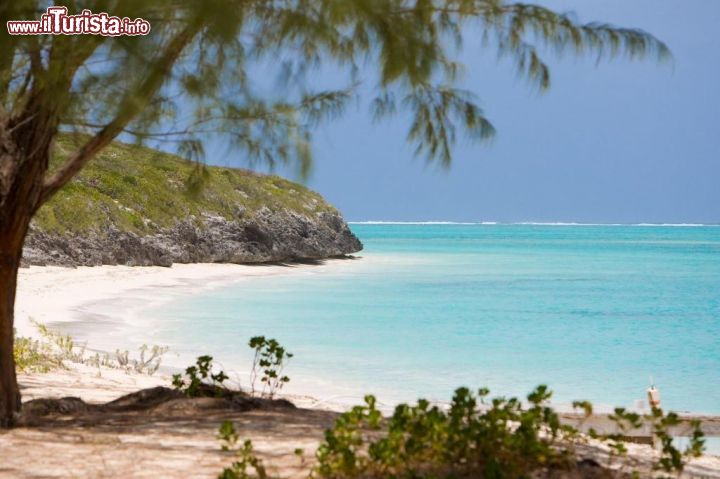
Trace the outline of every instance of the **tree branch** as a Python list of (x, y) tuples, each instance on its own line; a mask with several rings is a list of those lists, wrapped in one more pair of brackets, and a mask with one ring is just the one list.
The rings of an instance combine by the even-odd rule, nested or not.
[(187, 26), (170, 41), (166, 49), (159, 58), (145, 79), (133, 94), (128, 94), (124, 101), (120, 106), (116, 116), (80, 148), (51, 176), (45, 180), (42, 193), (35, 208), (39, 208), (80, 171), (94, 155), (113, 140), (144, 108), (162, 86), (185, 47), (190, 43), (200, 29), (200, 25), (195, 24)]

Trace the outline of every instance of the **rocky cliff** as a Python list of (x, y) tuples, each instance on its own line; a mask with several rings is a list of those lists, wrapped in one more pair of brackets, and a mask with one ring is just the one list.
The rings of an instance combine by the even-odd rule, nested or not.
[[(317, 194), (300, 185), (275, 176), (261, 175), (244, 170), (215, 167), (200, 168), (177, 157), (145, 148), (115, 143), (39, 211), (26, 241), (23, 259), (25, 265), (58, 265), (67, 266), (111, 264), (168, 266), (174, 263), (210, 262), (253, 263), (313, 260), (346, 255), (362, 250), (362, 245), (350, 230), (339, 212)], [(69, 139), (58, 142), (58, 161), (74, 147)]]

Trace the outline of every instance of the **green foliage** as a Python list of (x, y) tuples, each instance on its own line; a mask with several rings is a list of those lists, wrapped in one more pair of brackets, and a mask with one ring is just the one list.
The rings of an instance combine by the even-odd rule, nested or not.
[(213, 374), (213, 357), (205, 355), (197, 358), (195, 365), (186, 368), (184, 377), (180, 374), (173, 375), (172, 380), (172, 385), (178, 390), (182, 392), (189, 397), (197, 397), (217, 394), (225, 381), (228, 377), (223, 370)]
[(650, 414), (643, 415), (627, 411), (623, 408), (616, 408), (609, 418), (616, 426), (617, 433), (600, 435), (590, 429), (590, 436), (604, 441), (610, 449), (611, 453), (610, 459), (626, 456), (628, 451), (624, 441), (631, 431), (644, 427), (648, 427), (654, 437), (654, 443), (660, 447), (660, 458), (653, 468), (668, 473), (675, 472), (681, 474), (688, 459), (701, 456), (704, 450), (704, 435), (699, 421), (691, 421), (692, 433), (688, 446), (682, 451), (675, 447), (670, 429), (679, 425), (681, 421), (678, 415), (674, 412), (664, 413), (661, 409), (653, 407)]
[(142, 345), (139, 349), (140, 353), (138, 358), (130, 358), (130, 352), (117, 350), (115, 355), (104, 353), (87, 354), (85, 344), (79, 346), (71, 336), (52, 331), (44, 324), (31, 320), (32, 324), (36, 327), (40, 338), (36, 339), (20, 337), (15, 337), (14, 354), (16, 366), (19, 371), (30, 373), (37, 372), (48, 372), (54, 369), (66, 367), (66, 362), (82, 364), (98, 368), (122, 369), (128, 372), (133, 372), (141, 374), (153, 375), (159, 368), (163, 355), (168, 351), (168, 347)]
[(62, 362), (57, 355), (53, 354), (48, 344), (29, 338), (15, 336), (14, 341), (13, 357), (18, 371), (26, 373), (33, 373), (37, 372), (42, 373), (48, 372), (61, 366)]
[[(205, 151), (203, 144), (219, 135), (251, 162), (295, 164), (303, 175), (308, 173), (312, 159), (311, 134), (317, 123), (337, 117), (359, 92), (359, 84), (369, 84), (374, 113), (381, 119), (405, 110), (411, 119), (407, 137), (418, 153), (446, 165), (451, 161), (451, 148), (459, 134), (482, 140), (494, 133), (475, 97), (456, 88), (463, 66), (460, 62), (462, 45), (475, 40), (510, 61), (518, 74), (542, 91), (551, 86), (551, 72), (542, 57), (550, 53), (593, 56), (599, 60), (623, 55), (629, 59), (669, 57), (667, 46), (646, 32), (596, 23), (581, 23), (577, 18), (537, 5), (497, 0), (323, 0), (219, 2), (140, 0), (107, 1), (86, 0), (69, 4), (71, 15), (85, 8), (114, 15), (151, 19), (152, 35), (123, 38), (84, 35), (0, 36), (0, 110), (22, 119), (38, 105), (57, 119), (61, 131), (78, 131), (111, 138), (123, 133), (141, 142), (172, 143), (186, 159), (197, 160)], [(47, 4), (36, 0), (17, 0), (2, 6), (3, 18), (35, 20)], [(315, 81), (323, 66), (347, 73), (337, 84)], [(257, 65), (277, 67), (260, 77), (249, 74)], [(281, 95), (268, 95), (266, 85), (276, 79)], [(313, 91), (308, 86), (321, 82), (327, 88)]]
[[(288, 210), (303, 216), (314, 216), (319, 213), (337, 211), (318, 194), (299, 184), (274, 176), (259, 175), (246, 170), (206, 166), (201, 168), (178, 157), (147, 148), (117, 143), (109, 146), (72, 181), (38, 211), (33, 224), (42, 231), (54, 233), (104, 234), (112, 227), (142, 235), (157, 233), (160, 229), (174, 226), (180, 222), (194, 219), (197, 226), (203, 228), (205, 216), (221, 217), (227, 220), (242, 218), (252, 219), (263, 207), (273, 211)], [(77, 146), (84, 137), (60, 136), (56, 146), (58, 163)]]
[(693, 421), (691, 425), (693, 430), (689, 445), (682, 452), (673, 445), (673, 438), (670, 434), (670, 428), (674, 427), (679, 425), (681, 421), (676, 413), (672, 412), (665, 414), (658, 408), (653, 408), (652, 412), (649, 418), (653, 426), (653, 430), (654, 436), (659, 443), (661, 450), (661, 456), (658, 463), (655, 466), (656, 469), (669, 473), (673, 472), (682, 473), (687, 459), (701, 456), (704, 449), (704, 436), (699, 421)]
[(254, 356), (251, 374), (251, 391), (254, 395), (256, 391), (256, 381), (259, 374), (262, 374), (260, 380), (263, 385), (261, 394), (266, 395), (270, 398), (273, 398), (275, 394), (281, 390), (284, 384), (290, 381), (290, 377), (283, 375), (283, 371), (288, 362), (293, 356), (274, 339), (268, 339), (263, 336), (251, 337), (248, 344), (250, 348), (254, 349)]
[(585, 418), (590, 417), (593, 413), (593, 408), (592, 404), (588, 401), (583, 400), (581, 401), (573, 401), (572, 405), (574, 410), (575, 409), (580, 409), (583, 411)]
[[(440, 408), (420, 398), (415, 405), (399, 404), (391, 417), (384, 417), (378, 408), (375, 396), (365, 396), (365, 402), (338, 416), (333, 427), (325, 431), (324, 440), (316, 450), (316, 462), (308, 477), (335, 479), (365, 478), (426, 479), (483, 477), (498, 478), (538, 477), (547, 473), (551, 477), (565, 472), (572, 477), (580, 459), (576, 446), (587, 443), (587, 438), (570, 426), (560, 424), (560, 417), (548, 404), (552, 395), (546, 386), (540, 386), (527, 396), (527, 402), (523, 403), (515, 398), (488, 398), (489, 390), (481, 389), (475, 393), (466, 388), (457, 388), (449, 408)], [(699, 422), (692, 422), (693, 435), (687, 448), (682, 453), (673, 446), (670, 430), (681, 422), (676, 414), (653, 409), (652, 414), (643, 416), (618, 407), (610, 417), (617, 427), (617, 434), (600, 436), (591, 431), (591, 436), (607, 444), (611, 451), (611, 458), (627, 454), (622, 438), (634, 429), (649, 424), (661, 447), (661, 455), (653, 469), (669, 473), (681, 473), (688, 459), (702, 455), (704, 444)], [(220, 426), (219, 437), (223, 451), (233, 451), (240, 459), (222, 473), (221, 478), (269, 477), (262, 462), (255, 457), (250, 440), (237, 447), (240, 437), (231, 422), (227, 421)], [(586, 420), (593, 414), (592, 405), (586, 401), (576, 401), (572, 407), (582, 410)], [(630, 476), (638, 477), (640, 473), (635, 470)], [(295, 453), (302, 457), (303, 451), (299, 448)]]
[(53, 351), (60, 361), (67, 360), (78, 363), (82, 363), (85, 355), (85, 345), (81, 346), (77, 346), (70, 335), (64, 335), (55, 331), (50, 330), (46, 325), (33, 321), (33, 324), (37, 329), (40, 335), (45, 341), (48, 346), (48, 351)]
[(197, 199), (207, 185), (211, 176), (210, 173), (206, 167), (202, 165), (199, 165), (193, 169), (186, 181), (186, 186), (188, 195), (195, 199)]
[(236, 459), (229, 468), (225, 468), (219, 476), (219, 479), (252, 479), (250, 478), (264, 479), (269, 478), (262, 461), (254, 454), (252, 442), (246, 439), (240, 447), (238, 445), (239, 435), (231, 421), (224, 421), (219, 428), (218, 438), (221, 442), (222, 451), (231, 452), (236, 455)]
[(457, 389), (449, 409), (445, 411), (421, 399), (413, 406), (402, 404), (396, 407), (394, 414), (385, 422), (377, 409), (374, 397), (367, 396), (365, 405), (356, 407), (339, 417), (334, 427), (326, 432), (325, 441), (318, 450), (316, 472), (319, 477), (394, 477), (398, 478), (445, 477), (527, 477), (540, 468), (565, 469), (571, 467), (567, 451), (559, 440), (561, 430), (558, 415), (545, 405), (551, 395), (545, 386), (540, 386), (528, 396), (529, 407), (524, 409), (517, 399), (495, 398), (486, 404), (487, 390), (481, 390), (474, 394), (466, 388)]

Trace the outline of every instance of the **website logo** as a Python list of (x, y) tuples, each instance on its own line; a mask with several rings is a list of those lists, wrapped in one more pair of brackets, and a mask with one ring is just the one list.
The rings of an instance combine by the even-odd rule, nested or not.
[(10, 35), (90, 35), (113, 36), (125, 36), (148, 35), (151, 29), (150, 23), (142, 18), (131, 19), (127, 17), (120, 18), (104, 12), (94, 13), (85, 8), (80, 14), (69, 15), (67, 7), (61, 6), (47, 7), (46, 13), (42, 14), (40, 20), (28, 21), (21, 20), (7, 21), (7, 30)]

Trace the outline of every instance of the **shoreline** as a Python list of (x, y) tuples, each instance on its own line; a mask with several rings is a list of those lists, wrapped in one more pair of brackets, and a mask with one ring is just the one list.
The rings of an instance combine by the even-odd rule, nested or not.
[[(33, 266), (21, 269), (19, 277), (15, 325), (18, 335), (38, 338), (38, 333), (31, 320), (56, 328), (63, 323), (73, 323), (80, 328), (93, 328), (95, 332), (102, 331), (107, 337), (107, 344), (89, 343), (88, 351), (111, 352), (118, 347), (124, 348), (127, 344), (114, 344), (111, 339), (113, 328), (122, 332), (123, 325), (136, 326), (135, 321), (141, 321), (144, 328), (152, 329), (151, 321), (141, 315), (142, 309), (156, 307), (173, 299), (259, 278), (332, 271), (338, 272), (353, 264), (353, 259), (327, 259), (317, 264), (248, 265), (226, 264), (178, 264), (171, 267), (144, 266), (50, 267)], [(310, 379), (305, 387), (301, 386), (281, 395), (295, 401), (303, 407), (343, 412), (359, 401), (357, 397), (339, 396), (331, 389), (323, 390), (322, 384)], [(172, 363), (172, 347), (163, 360), (163, 366), (152, 379), (165, 376), (164, 385), (169, 385), (169, 374), (188, 364)], [(73, 371), (76, 387), (84, 380), (89, 381), (89, 389), (98, 388), (102, 391), (105, 386), (94, 382), (96, 369), (88, 368), (85, 372)], [(684, 416), (697, 416), (720, 421), (720, 416), (705, 414), (696, 411), (683, 413)], [(117, 370), (122, 377), (115, 377), (114, 372), (110, 374), (119, 385), (131, 376)], [(565, 415), (573, 413), (561, 404), (553, 404), (557, 411)], [(387, 413), (392, 412), (394, 405), (380, 402), (381, 408)], [(720, 428), (714, 425), (712, 435), (718, 437)], [(237, 371), (228, 370), (231, 376), (242, 377)], [(149, 333), (142, 341), (151, 338)]]
[[(254, 266), (225, 264), (202, 264), (176, 265), (171, 268), (111, 266), (71, 268), (55, 267), (32, 267), (21, 270), (19, 282), (16, 323), (19, 335), (37, 337), (38, 333), (30, 322), (30, 317), (46, 325), (79, 321), (97, 328), (107, 328), (109, 322), (121, 323), (146, 307), (154, 306), (187, 294), (197, 294), (207, 290), (257, 278), (333, 270), (353, 264), (347, 260), (337, 259), (323, 262), (321, 267), (307, 264)], [(151, 376), (122, 370), (71, 363), (65, 368), (46, 373), (20, 374), (19, 379), (24, 401), (45, 397), (77, 396), (90, 403), (104, 403), (136, 390), (160, 386), (170, 387), (169, 373), (174, 371), (166, 366)], [(358, 401), (345, 402), (318, 388), (296, 392), (282, 392), (277, 397), (291, 400), (298, 408), (300, 417), (325, 414), (323, 421), (312, 426), (313, 433), (319, 438), (336, 413), (345, 411)], [(720, 440), (720, 416), (683, 414), (683, 418), (698, 417), (707, 425), (712, 442), (704, 457), (693, 461), (693, 467), (711, 477), (720, 477), (720, 448), (716, 445)], [(35, 433), (29, 430), (13, 436), (0, 437), (9, 446), (26, 443)], [(655, 454), (649, 446), (628, 445), (632, 457), (647, 458)], [(292, 441), (278, 442), (275, 437), (259, 443), (265, 448), (275, 450), (280, 447), (290, 448)], [(593, 426), (600, 430), (611, 423), (605, 413), (594, 414)], [(193, 440), (206, 441), (205, 448), (214, 446), (212, 427)], [(255, 418), (251, 413), (248, 425), (267, 424), (268, 416)], [(564, 421), (577, 423), (578, 417), (557, 408)], [(283, 434), (284, 419), (271, 425)], [(309, 452), (319, 443), (303, 439)], [(125, 310), (117, 318), (113, 313), (124, 306)], [(386, 414), (392, 411), (393, 404), (382, 408)], [(158, 440), (167, 441), (166, 435), (160, 435)]]
[[(137, 352), (117, 338), (125, 339), (126, 332), (147, 329), (148, 334), (134, 342), (154, 344), (151, 337), (152, 319), (142, 316), (144, 310), (158, 307), (179, 298), (255, 279), (343, 270), (361, 257), (327, 259), (316, 263), (296, 263), (251, 265), (207, 263), (177, 264), (171, 267), (149, 266), (104, 266), (86, 267), (32, 266), (20, 269), (16, 302), (15, 325), (17, 335), (37, 339), (41, 338), (33, 321), (63, 334), (68, 334), (67, 328), (72, 327), (91, 331), (92, 339), (87, 343), (70, 334), (79, 344), (86, 344), (88, 352), (112, 354), (116, 349), (130, 349), (131, 358)], [(356, 397), (346, 401), (331, 391), (324, 391), (313, 381), (314, 387), (301, 387), (282, 396), (297, 402), (304, 407), (343, 412), (358, 402)], [(165, 377), (164, 385), (170, 385), (170, 374), (182, 371), (193, 358), (181, 358), (170, 346), (155, 377)], [(94, 401), (104, 398), (104, 383), (95, 381), (96, 370), (87, 367), (82, 374), (75, 367), (69, 379), (78, 385), (82, 376), (89, 381), (89, 399)], [(131, 376), (121, 371), (103, 369), (117, 382)], [(228, 368), (231, 378), (230, 383), (240, 383), (246, 379), (244, 374)], [(100, 391), (97, 399), (91, 392), (98, 387)], [(49, 384), (57, 382), (50, 372)]]
[[(30, 266), (19, 270), (15, 315), (15, 327), (20, 335), (36, 336), (31, 320), (46, 324), (79, 321), (91, 316), (108, 316), (97, 309), (98, 305), (106, 306), (110, 302), (120, 302), (134, 295), (134, 299), (143, 299), (142, 303), (125, 309), (122, 319), (130, 318), (134, 312), (159, 305), (188, 294), (198, 294), (205, 291), (257, 278), (295, 274), (311, 271), (319, 264), (295, 263), (250, 265), (219, 263), (195, 263), (191, 264), (175, 264), (171, 267), (153, 266), (85, 266), (75, 267), (49, 266)], [(354, 258), (335, 258), (321, 261), (319, 265), (334, 267), (353, 260)], [(162, 296), (157, 295), (158, 290), (162, 291)]]
[[(181, 370), (195, 358), (181, 358), (165, 340), (152, 341), (152, 319), (142, 314), (144, 310), (155, 308), (176, 299), (255, 279), (307, 274), (321, 274), (341, 272), (361, 260), (363, 264), (383, 262), (382, 257), (369, 258), (363, 256), (328, 259), (316, 263), (254, 264), (250, 265), (215, 263), (176, 264), (170, 267), (152, 266), (120, 266), (110, 265), (87, 267), (32, 266), (21, 269), (19, 274), (15, 318), (16, 335), (39, 339), (39, 334), (33, 321), (65, 334), (69, 334), (82, 345), (84, 338), (72, 334), (72, 329), (90, 331), (91, 340), (86, 343), (90, 352), (111, 353), (117, 349), (134, 351), (129, 343), (170, 346), (158, 373), (168, 375)], [(288, 394), (311, 399), (313, 403), (326, 405), (333, 410), (344, 410), (362, 401), (365, 392), (356, 393), (329, 383), (322, 378), (305, 377), (301, 374), (297, 377), (305, 379), (306, 386), (291, 384), (293, 391)], [(572, 413), (569, 403), (554, 402), (553, 406), (561, 413)], [(246, 375), (231, 368), (225, 368), (235, 381), (244, 381)], [(705, 411), (681, 411), (685, 415), (720, 417)], [(377, 399), (382, 409), (391, 412), (395, 405)], [(598, 412), (611, 412), (613, 407), (594, 404)], [(138, 330), (142, 330), (142, 337), (127, 338), (129, 332), (139, 336)], [(444, 405), (449, 399), (430, 399)], [(209, 349), (206, 354), (214, 354)]]

